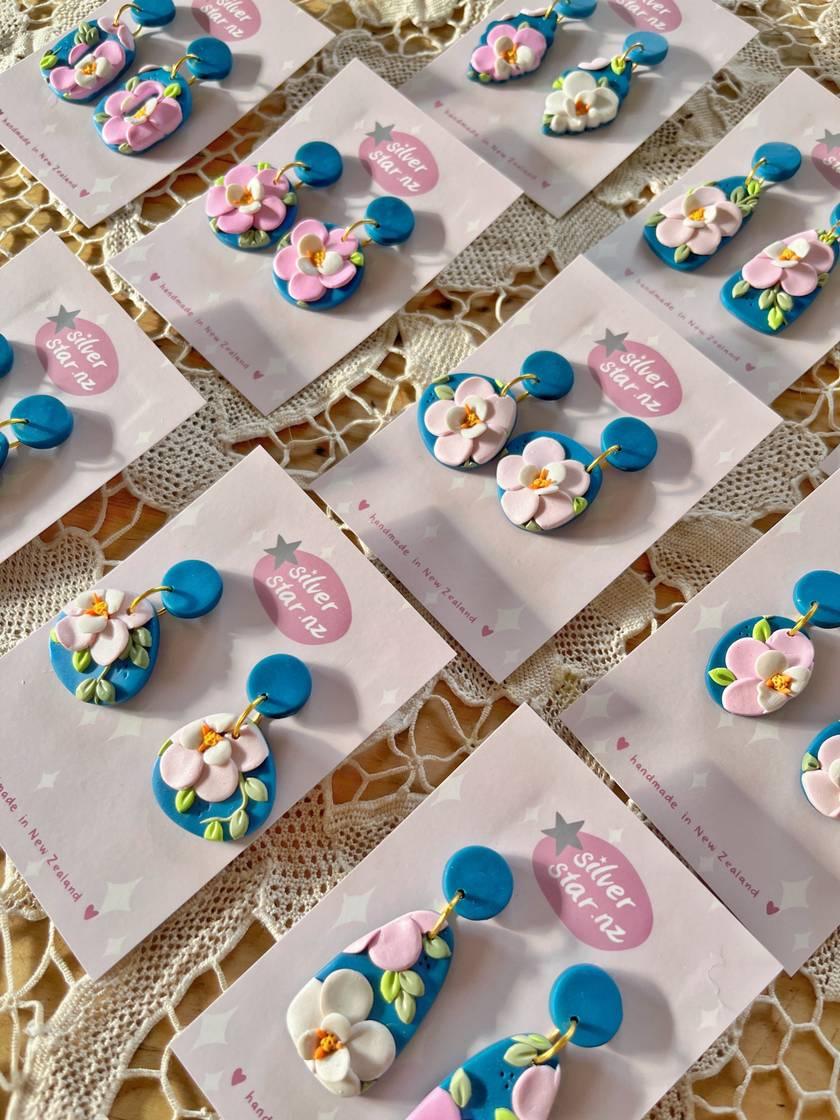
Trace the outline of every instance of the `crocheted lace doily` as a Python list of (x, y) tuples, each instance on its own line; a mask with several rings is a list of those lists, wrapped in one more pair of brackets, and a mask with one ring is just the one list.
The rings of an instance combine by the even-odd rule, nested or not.
[[(504, 686), (495, 686), (464, 653), (348, 761), (101, 981), (86, 978), (8, 859), (0, 899), (3, 958), (0, 1093), (15, 1120), (54, 1120), (211, 1115), (209, 1107), (169, 1054), (168, 1041), (353, 866), (518, 703), (528, 701), (561, 733), (563, 709), (682, 601), (696, 593), (822, 478), (817, 465), (840, 436), (832, 395), (840, 379), (840, 353), (835, 352), (775, 403), (787, 421), (642, 558), (525, 664)], [(56, 230), (204, 396), (208, 406), (0, 568), (0, 652), (8, 650), (213, 482), (259, 439), (303, 485), (374, 432), (436, 375), (449, 370), (568, 262), (686, 170), (797, 65), (836, 90), (840, 79), (840, 0), (723, 0), (758, 29), (759, 37), (564, 219), (556, 220), (524, 197), (514, 204), (427, 289), (349, 356), (266, 419), (256, 412), (148, 306), (133, 303), (107, 265), (108, 258), (160, 223), (216, 176), (219, 155), (243, 156), (355, 57), (398, 86), (464, 29), (488, 13), (488, 2), (452, 0), (310, 0), (309, 10), (340, 33), (322, 54), (182, 170), (99, 226), (86, 230), (12, 158), (0, 152), (0, 253), (10, 257), (47, 227)], [(840, 939), (835, 935), (794, 979), (780, 979), (732, 1026), (650, 1114), (655, 1120), (766, 1119), (769, 1099), (776, 1115), (805, 1120), (837, 1116), (838, 1022)], [(2, 66), (46, 44), (54, 27), (70, 25), (89, 4), (0, 0)]]

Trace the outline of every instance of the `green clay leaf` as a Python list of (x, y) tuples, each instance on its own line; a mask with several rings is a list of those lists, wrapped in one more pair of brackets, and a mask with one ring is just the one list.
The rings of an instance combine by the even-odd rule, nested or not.
[(187, 813), (195, 801), (196, 795), (194, 789), (188, 788), (177, 792), (175, 799), (175, 807), (178, 813)]
[(677, 247), (675, 250), (674, 258), (677, 263), (681, 263), (687, 260), (692, 255), (692, 251), (686, 243)]
[(74, 653), (72, 657), (72, 663), (73, 667), (77, 672), (84, 673), (89, 667), (92, 661), (92, 658), (89, 650), (85, 649)]
[(564, 89), (564, 80), (562, 77), (558, 77), (552, 84), (552, 89)]
[(648, 218), (645, 224), (648, 227), (654, 227), (656, 226), (665, 219), (665, 214), (661, 212), (656, 212)]
[(608, 84), (608, 79), (604, 76), (598, 79), (597, 84), (600, 87), (607, 87), (609, 83)]
[(223, 841), (224, 837), (224, 831), (222, 825), (219, 821), (212, 821), (205, 827), (203, 835), (204, 839), (216, 842)]
[(778, 307), (773, 307), (768, 314), (768, 323), (772, 330), (776, 331), (786, 324), (786, 320), (784, 314)]
[(759, 310), (766, 310), (771, 307), (775, 306), (776, 300), (776, 292), (773, 288), (762, 291), (758, 301)]
[(763, 185), (759, 180), (753, 179), (746, 186), (747, 193), (751, 197), (757, 198), (761, 193), (763, 189)]
[(783, 311), (791, 311), (795, 305), (793, 299), (786, 291), (780, 291), (777, 297), (777, 305)]
[(158, 757), (161, 757), (165, 752), (172, 744), (173, 740), (171, 738), (166, 740), (159, 750), (158, 753)]
[(95, 678), (90, 678), (80, 682), (75, 691), (76, 698), (84, 702), (88, 703), (93, 701), (97, 683)]
[(457, 1107), (462, 1110), (467, 1107), (472, 1096), (472, 1087), (470, 1078), (463, 1068), (459, 1068), (452, 1076), (450, 1080), (449, 1093)]
[(438, 399), (446, 400), (450, 400), (454, 399), (455, 394), (451, 387), (443, 385), (438, 385), (435, 389), (435, 394)]
[(450, 375), (447, 373), (432, 379), (431, 384), (436, 385), (441, 384), (445, 384), (449, 383), (450, 379)]
[(109, 119), (109, 114), (102, 112), (94, 114), (94, 120), (98, 123), (102, 124)]
[(258, 249), (264, 247), (270, 240), (268, 235), (264, 230), (251, 229), (239, 235), (238, 240), (239, 247), (245, 249)]
[(380, 992), (387, 1003), (393, 1003), (401, 992), (401, 988), (398, 974), (390, 969), (384, 972), (380, 981)]
[(530, 532), (537, 533), (541, 533), (542, 529), (535, 520), (531, 520), (524, 526), (525, 530)]
[(730, 195), (730, 201), (737, 204), (743, 202), (747, 197), (747, 191), (743, 186), (739, 186), (732, 191)]
[(60, 644), (56, 630), (52, 629), (50, 633), (50, 642)]
[(617, 75), (622, 75), (626, 69), (627, 63), (625, 59), (620, 56), (617, 56), (612, 59), (610, 66), (611, 70)]
[(142, 646), (132, 645), (129, 656), (132, 663), (139, 669), (144, 670), (148, 668), (150, 663), (150, 658), (148, 652)]
[(716, 684), (722, 687), (725, 687), (733, 683), (737, 679), (732, 671), (727, 668), (720, 667), (710, 670), (708, 674), (711, 680)]
[(134, 90), (139, 82), (139, 78), (135, 76), (129, 79), (125, 84), (124, 88), (130, 92)]
[(807, 752), (802, 761), (802, 772), (806, 772), (820, 770), (821, 768), (820, 764), (816, 757)]
[(139, 645), (145, 648), (150, 648), (152, 644), (152, 636), (150, 630), (145, 627), (140, 627), (133, 632), (135, 640)]
[(364, 257), (363, 253), (357, 250), (350, 255), (349, 259), (352, 263), (358, 267), (362, 267), (364, 264)]
[(289, 191), (283, 198), (283, 203), (288, 207), (296, 204), (298, 199), (295, 191)]
[(830, 278), (830, 273), (821, 273), (818, 277), (818, 284), (820, 288), (824, 287), (827, 283)]
[(451, 949), (448, 944), (441, 936), (431, 939), (428, 937), (424, 937), (423, 947), (427, 956), (433, 959), (445, 959), (451, 957), (452, 953)]
[(504, 1055), (504, 1061), (508, 1064), (519, 1068), (523, 1068), (532, 1064), (534, 1058), (538, 1056), (538, 1052), (532, 1045), (525, 1043), (517, 1042), (508, 1048)]
[(257, 802), (266, 802), (268, 799), (268, 790), (265, 784), (259, 779), (253, 777), (245, 778), (245, 784), (244, 782), (245, 791), (250, 800)]
[(224, 186), (225, 184), (224, 176), (218, 176), (214, 181), (214, 186)]
[(400, 1021), (407, 1025), (413, 1022), (416, 1012), (416, 1002), (414, 996), (402, 990), (397, 997), (395, 1003), (395, 1010)]
[(163, 96), (167, 98), (177, 98), (181, 96), (182, 90), (181, 84), (177, 82), (173, 82), (166, 86), (163, 92)]
[(39, 64), (41, 69), (45, 69), (48, 70), (54, 68), (58, 61), (58, 57), (54, 54), (49, 52), (42, 56)]
[(84, 23), (79, 26), (74, 37), (74, 41), (77, 45), (82, 44), (92, 46), (98, 43), (100, 39), (100, 35), (99, 30), (96, 24), (88, 23)]
[(528, 1038), (531, 1044), (541, 1053), (551, 1048), (552, 1042), (544, 1036), (539, 1034), (530, 1034)]
[(403, 991), (416, 998), (422, 997), (425, 993), (425, 986), (421, 977), (416, 972), (409, 970), (398, 973), (400, 985)]
[(126, 141), (118, 146), (118, 151), (122, 154), (132, 154), (133, 150), (131, 146)]
[(578, 516), (584, 512), (588, 507), (589, 503), (587, 499), (581, 496), (578, 496), (573, 499), (573, 512), (575, 516)]
[(218, 228), (218, 222), (216, 217), (210, 219), (209, 224), (211, 229), (216, 232)]
[(243, 838), (247, 832), (249, 827), (249, 817), (246, 811), (240, 808), (232, 815), (229, 824), (229, 832), (231, 840), (237, 840)]
[(504, 1107), (495, 1108), (494, 1116), (494, 1120), (518, 1120), (514, 1112)]
[(742, 279), (735, 284), (732, 290), (732, 296), (735, 298), (740, 298), (746, 295), (750, 291), (751, 285), (747, 281)]
[(763, 642), (767, 642), (771, 635), (772, 631), (769, 622), (765, 616), (756, 622), (753, 628), (752, 637), (756, 640)]
[(95, 697), (96, 701), (104, 704), (109, 704), (114, 702), (116, 697), (114, 686), (108, 681), (104, 679), (97, 679), (95, 683)]
[(484, 82), (490, 82), (490, 75), (485, 73), (481, 73), (478, 75), (479, 81)]
[(269, 162), (263, 161), (259, 161), (257, 164), (257, 170), (260, 171), (269, 169), (273, 166)]

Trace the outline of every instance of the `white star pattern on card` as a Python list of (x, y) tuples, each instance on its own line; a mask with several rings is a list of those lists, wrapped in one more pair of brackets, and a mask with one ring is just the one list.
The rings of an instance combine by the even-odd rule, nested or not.
[(396, 689), (392, 690), (384, 690), (380, 704), (380, 706), (388, 706), (392, 708), (396, 707), (398, 691)]
[(613, 694), (609, 691), (602, 689), (596, 690), (594, 689), (584, 694), (582, 699), (583, 717), (587, 719), (605, 718), (608, 714), (609, 704)]
[(318, 1114), (318, 1120), (334, 1120), (337, 1116), (337, 1109), (332, 1109), (328, 1111), (321, 1110)]
[(723, 711), (719, 717), (718, 728), (731, 727), (734, 723), (734, 719), (733, 714)]
[(802, 880), (781, 882), (782, 894), (780, 909), (807, 908), (808, 904), (807, 897), (808, 888), (812, 880), (812, 876)]
[(423, 535), (423, 540), (432, 540), (437, 538), (439, 533), (439, 524), (432, 524), (425, 527)]
[(757, 720), (757, 725), (750, 740), (751, 743), (766, 741), (778, 741), (780, 737), (780, 733), (778, 727), (771, 722), (763, 719)]
[(93, 705), (85, 703), (78, 726), (83, 727), (96, 724), (99, 720), (101, 710)]
[(116, 176), (108, 178), (96, 178), (91, 194), (110, 193), (114, 183), (116, 182)]
[(733, 462), (735, 454), (734, 449), (728, 449), (730, 450), (721, 451), (718, 458), (718, 464), (725, 464)]
[(594, 740), (587, 746), (591, 754), (598, 756), (606, 753), (608, 748), (610, 745), (608, 741), (603, 739)]
[(452, 491), (460, 489), (466, 486), (466, 474), (457, 474), (450, 482), (449, 490)]
[(504, 663), (506, 665), (518, 665), (520, 660), (520, 649), (512, 649), (505, 652)]
[(179, 514), (173, 525), (173, 528), (181, 529), (194, 527), (204, 515), (204, 503), (193, 502), (183, 511)]
[(521, 606), (513, 609), (498, 609), (497, 614), (495, 628), (496, 632), (517, 631), (520, 629), (521, 614), (524, 608)]
[(348, 893), (343, 896), (341, 911), (335, 923), (336, 927), (367, 921), (369, 902), (374, 892), (374, 887), (365, 893), (354, 895)]
[(460, 802), (461, 798), (461, 789), (464, 778), (463, 774), (456, 771), (449, 777), (441, 787), (437, 795), (437, 799), (439, 803), (448, 802)]
[(324, 546), (319, 549), (319, 555), (322, 559), (327, 560), (331, 559), (333, 555), (335, 550), (334, 546), (330, 545), (328, 546)]
[(116, 957), (120, 955), (126, 938), (124, 936), (117, 938), (109, 938), (107, 941), (103, 956), (108, 957)]
[(613, 844), (618, 844), (622, 841), (624, 829), (621, 828), (617, 829), (610, 829), (608, 835), (609, 842)]
[(699, 607), (699, 617), (692, 632), (696, 633), (711, 630), (720, 630), (724, 629), (723, 614), (729, 603), (725, 603), (715, 607), (708, 607), (701, 604)]
[(144, 446), (150, 443), (152, 435), (151, 431), (137, 431), (135, 438), (135, 446), (137, 447)]
[(265, 534), (266, 530), (262, 529), (258, 529), (251, 533), (250, 544), (255, 545), (261, 544), (265, 538)]
[(692, 775), (692, 778), (690, 788), (693, 789), (697, 788), (706, 789), (707, 787), (708, 772), (697, 772)]
[(435, 592), (428, 592), (424, 597), (423, 601), (425, 606), (430, 607), (434, 606), (437, 602), (439, 598), (439, 593)]
[(710, 856), (704, 856), (699, 861), (699, 869), (701, 873), (705, 874), (711, 871), (714, 866), (714, 858)]
[(118, 911), (123, 912), (131, 912), (131, 898), (134, 891), (141, 880), (139, 878), (131, 882), (121, 883), (107, 882), (105, 898), (100, 908), (101, 914)]
[(107, 741), (112, 741), (126, 737), (138, 738), (142, 735), (144, 728), (144, 723), (141, 717), (133, 713), (120, 711), (118, 714), (115, 726)]
[(793, 951), (810, 951), (812, 947), (812, 931), (808, 931), (797, 933), (794, 938)]
[(719, 1008), (709, 1010), (701, 1010), (698, 1028), (701, 1032), (713, 1028), (717, 1028), (719, 1020), (720, 1012)]
[(214, 1013), (208, 1012), (200, 1017), (198, 1037), (193, 1045), (193, 1050), (209, 1045), (223, 1044), (227, 1043), (226, 1034), (227, 1026), (238, 1008), (234, 1008), (228, 1011)]
[(37, 877), (45, 865), (46, 859), (34, 861), (29, 862), (23, 870), (23, 875), (26, 880), (30, 880)]
[(207, 1073), (202, 1080), (201, 1085), (202, 1090), (208, 1094), (215, 1092), (220, 1088), (220, 1083), (222, 1075), (222, 1071), (215, 1071), (217, 1072)]
[(38, 785), (35, 787), (37, 791), (43, 789), (54, 789), (55, 781), (60, 772), (57, 771), (49, 773), (44, 772), (41, 776)]
[(528, 809), (522, 819), (522, 823), (529, 823), (539, 821), (542, 812), (540, 807), (535, 806)]
[(798, 535), (801, 531), (801, 525), (804, 514), (802, 510), (793, 510), (787, 514), (776, 528), (777, 536), (794, 534)]

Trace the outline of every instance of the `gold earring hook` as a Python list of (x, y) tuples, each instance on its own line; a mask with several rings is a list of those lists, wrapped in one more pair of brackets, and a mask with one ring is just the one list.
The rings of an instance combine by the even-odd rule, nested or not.
[[(262, 693), (247, 705), (234, 723), (231, 735), (234, 740), (239, 738), (242, 726), (251, 714), (262, 703), (268, 698), (268, 694)], [(252, 722), (258, 725), (262, 717), (261, 713), (257, 712)]]
[(603, 465), (612, 455), (621, 451), (621, 446), (617, 444), (607, 449), (589, 464), (585, 469), (587, 473), (591, 473), (597, 468)]
[(0, 421), (0, 427), (22, 424), (25, 425), (31, 422), (25, 418), (16, 418), (12, 417), (8, 419)]
[(427, 935), (430, 940), (433, 940), (439, 936), (449, 917), (465, 896), (465, 892), (459, 889), (441, 910), (438, 918), (432, 928), (428, 931)]
[(565, 1032), (555, 1031), (549, 1036), (549, 1040), (553, 1042), (552, 1047), (533, 1059), (533, 1064), (538, 1065), (543, 1064), (551, 1060), (566, 1047), (573, 1037), (577, 1029), (579, 1021), (576, 1017), (572, 1017), (569, 1026)]
[(628, 60), (631, 53), (635, 50), (639, 49), (644, 50), (645, 46), (643, 42), (637, 41), (626, 48), (619, 58), (622, 63), (626, 63)]
[[(192, 60), (199, 60), (199, 56), (191, 53), (187, 53), (182, 56), (177, 61), (169, 70), (170, 77), (174, 79), (175, 78), (180, 67), (186, 62)], [(192, 73), (188, 79), (188, 84), (192, 85), (197, 79), (195, 75)]]
[(499, 391), (500, 396), (504, 396), (516, 385), (526, 381), (538, 381), (538, 377), (536, 375), (528, 374), (522, 374), (504, 384)]
[(141, 9), (135, 4), (130, 2), (128, 3), (123, 3), (116, 12), (113, 19), (113, 24), (114, 28), (119, 28), (122, 15), (127, 11), (132, 11), (137, 12)]
[[(149, 589), (134, 598), (130, 604), (128, 610), (130, 615), (143, 600), (154, 594), (162, 592), (170, 592), (174, 590), (171, 586), (165, 585), (161, 585)], [(165, 608), (161, 608), (159, 613), (165, 613)]]
[(752, 167), (745, 181), (745, 186), (756, 179), (756, 173), (758, 169), (768, 162), (766, 157), (762, 157)]
[(813, 602), (806, 614), (800, 617), (791, 630), (788, 631), (788, 636), (794, 636), (802, 630), (814, 617), (819, 609), (820, 604), (817, 602)]
[(309, 166), (303, 162), (299, 161), (293, 161), (288, 163), (278, 170), (272, 181), (276, 185), (287, 171), (298, 168), (305, 170), (309, 170)]
[(357, 220), (349, 225), (342, 234), (341, 239), (342, 241), (346, 240), (353, 230), (360, 227), (369, 225), (378, 228), (380, 224), (377, 220), (368, 218), (363, 218)]

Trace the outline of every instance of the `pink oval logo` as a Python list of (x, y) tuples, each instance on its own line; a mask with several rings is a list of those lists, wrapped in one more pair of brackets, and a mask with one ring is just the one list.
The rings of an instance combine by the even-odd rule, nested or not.
[(646, 941), (653, 928), (652, 904), (640, 877), (626, 857), (610, 843), (592, 834), (577, 832), (580, 849), (568, 844), (558, 855), (555, 840), (548, 835), (538, 843), (533, 854), (533, 868), (538, 883), (554, 912), (577, 939), (592, 947), (606, 951), (618, 951), (636, 948)]
[(250, 38), (258, 32), (261, 24), (260, 12), (253, 0), (192, 0), (192, 9), (194, 17), (204, 31), (219, 39), (231, 42), (237, 42)]
[(253, 579), (257, 595), (270, 620), (289, 639), (304, 645), (330, 644), (347, 634), (352, 621), (352, 609), (348, 594), (339, 576), (325, 560), (297, 548), (292, 559), (283, 561), (279, 566), (272, 555), (264, 555), (254, 568)]
[(661, 34), (671, 32), (682, 24), (682, 14), (675, 0), (610, 0), (610, 7), (627, 22), (638, 29), (657, 32)]
[(812, 153), (812, 162), (818, 171), (834, 189), (840, 189), (840, 133), (833, 134), (826, 130), (823, 140), (816, 145)]
[[(105, 329), (92, 322), (62, 310), (56, 318), (62, 324), (59, 329), (55, 322), (49, 321), (38, 330), (35, 341), (36, 351), (43, 367), (51, 381), (61, 390), (79, 396), (103, 394), (115, 384), (119, 371), (119, 364), (116, 349)], [(66, 325), (62, 323), (62, 313), (69, 321)]]
[(376, 122), (373, 132), (367, 134), (359, 149), (359, 158), (375, 182), (384, 188), (389, 194), (401, 197), (410, 197), (426, 193), (435, 187), (439, 178), (437, 162), (429, 149), (419, 138), (397, 130), (394, 125), (383, 126)]
[(674, 369), (660, 353), (645, 344), (631, 340), (625, 335), (616, 335), (608, 331), (606, 339), (599, 342), (590, 353), (588, 360), (590, 370), (605, 394), (619, 409), (633, 416), (647, 419), (672, 413), (681, 405), (683, 395), (681, 384)]

